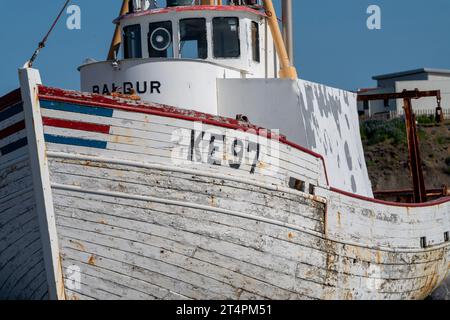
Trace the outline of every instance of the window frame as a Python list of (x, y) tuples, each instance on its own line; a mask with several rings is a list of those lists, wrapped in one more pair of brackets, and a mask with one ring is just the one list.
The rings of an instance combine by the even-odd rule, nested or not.
[[(233, 16), (224, 16), (222, 17), (215, 17), (211, 19), (211, 30), (212, 48), (213, 58), (216, 59), (241, 59), (242, 55), (241, 40), (241, 22), (239, 17)], [(218, 20), (223, 20), (226, 19), (235, 19), (237, 22), (237, 27), (238, 29), (236, 33), (237, 37), (238, 51), (238, 55), (236, 56), (217, 56), (216, 53), (216, 45), (215, 38), (216, 40), (215, 34), (216, 30), (214, 22)]]
[[(175, 53), (175, 57), (182, 59), (204, 60), (207, 60), (209, 57), (209, 46), (208, 25), (208, 20), (205, 18), (183, 18), (178, 20), (177, 26), (178, 32), (178, 40), (177, 49)], [(206, 46), (204, 52), (205, 50), (205, 57), (189, 58), (187, 58), (183, 57), (182, 52), (182, 47), (183, 43), (182, 36), (182, 26), (183, 22), (189, 20), (200, 20), (204, 22), (204, 34)], [(198, 48), (197, 51), (199, 51)]]
[[(261, 38), (260, 27), (260, 23), (252, 20), (250, 24), (250, 29), (252, 54), (252, 61), (256, 63), (261, 63)], [(254, 36), (253, 31), (254, 31), (253, 27), (256, 26), (256, 33), (255, 39), (252, 37)], [(256, 38), (256, 43), (253, 42)]]
[[(143, 53), (142, 32), (142, 28), (141, 24), (131, 24), (133, 25), (128, 25), (123, 27), (122, 33), (123, 41), (123, 57), (125, 60), (132, 59), (142, 59), (143, 57)], [(127, 35), (127, 30), (131, 28), (137, 28), (138, 30), (138, 35), (139, 41), (136, 42), (139, 43), (139, 54), (135, 56), (129, 56), (126, 54), (130, 52), (128, 47), (129, 43)]]

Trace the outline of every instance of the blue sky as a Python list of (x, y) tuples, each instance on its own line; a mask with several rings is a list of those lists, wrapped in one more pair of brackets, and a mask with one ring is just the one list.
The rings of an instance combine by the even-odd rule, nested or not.
[[(421, 67), (444, 68), (450, 69), (450, 23), (450, 1), (445, 0), (294, 0), (296, 51), (296, 64), (301, 78), (351, 90), (374, 85), (373, 75)], [(35, 64), (40, 69), (43, 80), (46, 85), (72, 89), (79, 89), (79, 75), (77, 69), (84, 59), (90, 57), (100, 60), (105, 58), (113, 30), (112, 20), (116, 17), (122, 0), (72, 0), (73, 4), (80, 5), (82, 12), (82, 30), (68, 30), (64, 24), (68, 16), (64, 16)], [(17, 70), (31, 55), (65, 0), (41, 0), (39, 1), (14, 1), (4, 7), (0, 30), (0, 38), (2, 45), (0, 52), (0, 96), (18, 86)], [(380, 6), (382, 11), (382, 29), (373, 31), (366, 28), (367, 8), (372, 4)]]

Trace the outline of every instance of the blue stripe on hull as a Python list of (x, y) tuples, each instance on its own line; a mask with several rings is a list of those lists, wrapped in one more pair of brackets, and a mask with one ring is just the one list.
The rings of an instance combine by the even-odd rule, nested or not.
[(10, 118), (17, 114), (18, 114), (23, 111), (23, 105), (24, 104), (20, 103), (8, 108), (0, 113), (0, 122)]
[(0, 152), (3, 156), (13, 152), (23, 147), (27, 146), (28, 142), (26, 137), (0, 148)]
[(103, 141), (95, 140), (83, 139), (79, 138), (67, 137), (45, 134), (45, 141), (49, 143), (61, 144), (77, 146), (83, 147), (87, 147), (101, 149), (106, 149), (107, 145), (107, 142)]
[(100, 116), (105, 117), (112, 117), (114, 111), (111, 109), (81, 105), (67, 103), (44, 100), (40, 101), (41, 108), (55, 110), (70, 112), (84, 114)]

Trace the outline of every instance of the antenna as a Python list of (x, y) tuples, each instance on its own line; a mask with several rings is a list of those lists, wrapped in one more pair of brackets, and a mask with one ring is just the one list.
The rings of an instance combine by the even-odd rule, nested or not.
[(55, 27), (60, 18), (68, 5), (70, 1), (71, 0), (66, 0), (66, 1), (63, 7), (54, 21), (51, 27), (43, 39), (39, 44), (33, 55), (29, 61), (26, 64), (30, 69), (40, 52), (45, 46), (48, 39), (51, 33)]

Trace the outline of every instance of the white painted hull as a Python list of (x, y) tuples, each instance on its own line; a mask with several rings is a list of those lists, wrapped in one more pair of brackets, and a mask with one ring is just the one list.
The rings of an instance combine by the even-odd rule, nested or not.
[[(49, 299), (424, 299), (445, 279), (449, 269), (450, 245), (445, 235), (450, 229), (450, 199), (418, 206), (400, 206), (351, 195), (333, 188), (329, 184), (323, 158), (284, 139), (269, 139), (254, 127), (206, 115), (196, 114), (158, 106), (135, 106), (129, 102), (59, 91), (40, 87), (39, 98), (22, 90), (25, 112), (27, 145), (6, 155), (10, 161), (2, 163), (0, 174), (5, 177), (0, 188), (0, 208), (6, 208), (8, 199), (13, 199), (11, 209), (1, 211), (0, 219), (14, 219), (23, 206), (35, 224), (1, 223), (0, 234), (23, 234), (27, 241), (17, 242), (11, 237), (1, 238), (0, 249), (0, 285), (2, 298)], [(236, 139), (243, 142), (246, 151), (239, 166), (228, 149)], [(28, 182), (35, 198), (28, 203), (23, 198), (29, 195), (21, 177)], [(225, 136), (223, 145), (212, 143), (212, 135)], [(202, 145), (194, 142), (205, 131)], [(195, 119), (204, 123), (199, 131)], [(15, 189), (23, 196), (15, 198)]]

